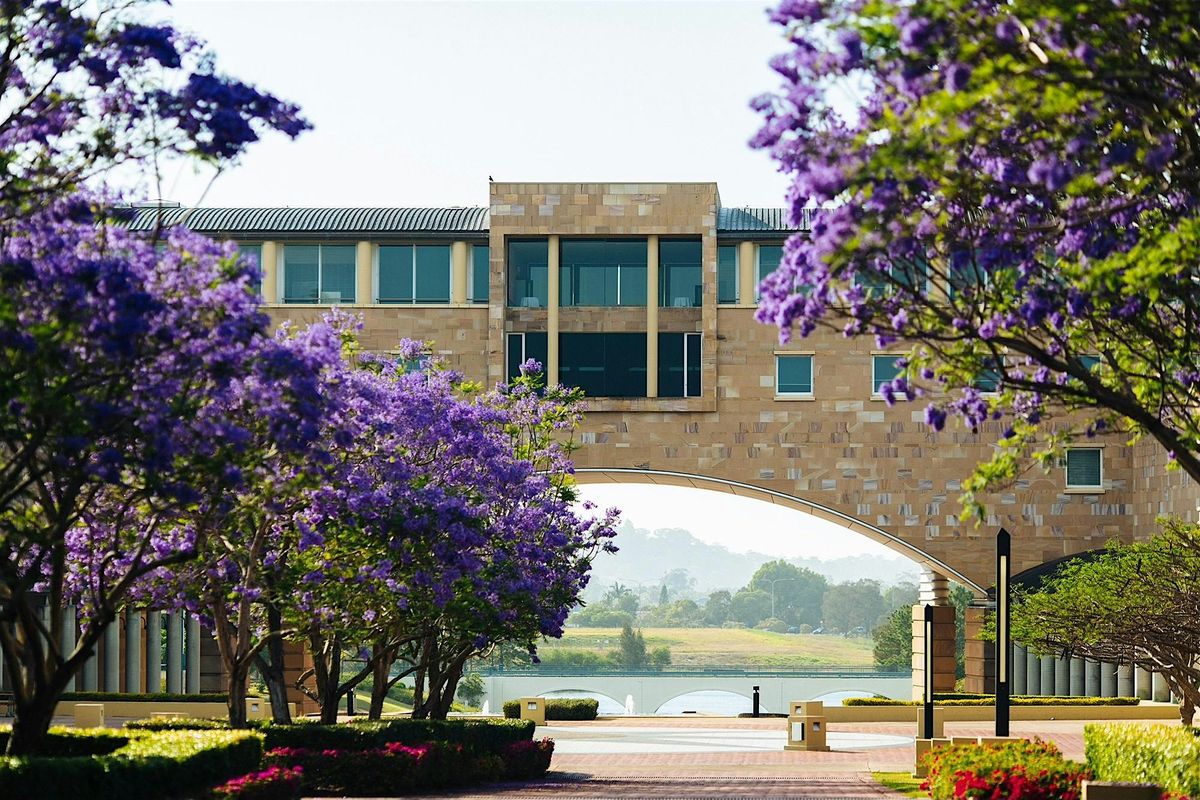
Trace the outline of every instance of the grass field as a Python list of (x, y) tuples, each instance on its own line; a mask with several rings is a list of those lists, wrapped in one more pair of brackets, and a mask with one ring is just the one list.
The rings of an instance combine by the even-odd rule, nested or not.
[[(749, 629), (697, 628), (645, 628), (643, 632), (648, 650), (665, 645), (670, 648), (673, 665), (762, 668), (787, 668), (821, 666), (843, 666), (872, 667), (872, 640), (868, 638), (844, 638), (840, 636), (782, 634)], [(546, 653), (556, 649), (586, 650), (602, 654), (617, 648), (621, 630), (614, 628), (568, 628), (562, 639), (539, 644), (539, 652)]]

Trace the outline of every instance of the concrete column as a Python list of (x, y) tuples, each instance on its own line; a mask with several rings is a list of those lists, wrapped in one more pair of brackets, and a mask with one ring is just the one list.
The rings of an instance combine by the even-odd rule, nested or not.
[[(965, 610), (964, 653), (964, 690), (973, 693), (990, 693), (995, 691), (997, 666), (995, 662), (995, 643), (982, 641), (981, 634), (990, 612), (987, 608), (973, 604)], [(1007, 678), (1011, 687), (1012, 675)]]
[(186, 680), (185, 691), (190, 694), (200, 693), (200, 625), (198, 617), (189, 613), (186, 617)]
[(1055, 675), (1054, 692), (1054, 696), (1069, 696), (1070, 692), (1070, 659), (1066, 658), (1056, 658), (1054, 666)]
[(182, 612), (174, 611), (167, 615), (166, 692), (174, 694), (183, 693), (183, 623)]
[(1014, 695), (1023, 695), (1027, 693), (1027, 651), (1025, 647), (1021, 645), (1014, 644), (1012, 682), (1011, 681), (1010, 693)]
[(104, 662), (103, 691), (116, 693), (120, 691), (120, 665), (121, 633), (121, 621), (119, 617), (104, 630)]
[(1164, 676), (1159, 673), (1153, 673), (1152, 680), (1152, 694), (1151, 699), (1156, 702), (1169, 702), (1171, 698), (1171, 694), (1169, 686)]
[(1026, 667), (1027, 684), (1026, 695), (1041, 695), (1041, 682), (1040, 659), (1033, 651), (1026, 650)]
[[(376, 300), (374, 290), (373, 247), (370, 241), (359, 241), (356, 245), (356, 281), (355, 304), (373, 304)], [(451, 285), (453, 293), (454, 281), (453, 268)]]
[(470, 249), (468, 243), (464, 241), (454, 241), (451, 247), (451, 294), (450, 299), (452, 304), (465, 304), (469, 302), (468, 291), (468, 279), (470, 268)]
[(99, 668), (99, 660), (97, 651), (95, 649), (92, 654), (85, 660), (81, 672), (81, 690), (92, 692), (99, 690), (98, 676)]
[(647, 316), (646, 361), (647, 365), (646, 378), (646, 396), (650, 398), (658, 397), (658, 339), (659, 293), (659, 239), (655, 234), (647, 237)]
[(1069, 673), (1070, 679), (1069, 694), (1074, 697), (1085, 696), (1085, 660), (1080, 657), (1072, 657), (1070, 660)]
[(146, 617), (146, 657), (145, 692), (159, 693), (162, 689), (161, 637), (162, 633), (161, 622), (161, 611), (149, 611)]
[(141, 683), (142, 617), (142, 612), (127, 610), (125, 614), (124, 680), (125, 692), (130, 693), (137, 693), (141, 691)]
[(738, 300), (740, 304), (755, 304), (756, 286), (757, 282), (755, 273), (756, 257), (756, 245), (752, 242), (740, 242), (738, 248)]
[(1100, 662), (1101, 682), (1101, 697), (1113, 697), (1117, 696), (1117, 673), (1116, 666), (1107, 662)]
[(1152, 696), (1152, 673), (1145, 669), (1136, 667), (1134, 680), (1135, 682), (1135, 696), (1142, 700), (1150, 700)]
[(275, 303), (280, 302), (280, 288), (277, 280), (278, 272), (278, 260), (280, 251), (275, 241), (264, 241), (261, 246), (260, 265), (262, 272), (262, 296), (265, 303)]
[(546, 377), (547, 385), (552, 386), (559, 383), (559, 313), (560, 291), (560, 261), (559, 236), (552, 235), (548, 237), (548, 287), (547, 310), (547, 354)]
[[(60, 644), (61, 653), (64, 660), (70, 657), (76, 647), (77, 637), (76, 626), (77, 622), (75, 606), (68, 604), (61, 610), (62, 620), (62, 628)], [(76, 678), (72, 675), (63, 691), (70, 692), (76, 691)], [(0, 668), (2, 668), (2, 662), (0, 662)]]
[(1040, 694), (1043, 696), (1052, 696), (1056, 690), (1055, 681), (1055, 659), (1051, 656), (1041, 656), (1039, 665), (1041, 677), (1040, 684)]
[(1085, 672), (1085, 696), (1096, 697), (1101, 696), (1101, 664), (1097, 661), (1090, 659), (1086, 661)]
[(1135, 687), (1133, 669), (1132, 665), (1120, 665), (1117, 669), (1117, 686), (1118, 696), (1134, 696)]

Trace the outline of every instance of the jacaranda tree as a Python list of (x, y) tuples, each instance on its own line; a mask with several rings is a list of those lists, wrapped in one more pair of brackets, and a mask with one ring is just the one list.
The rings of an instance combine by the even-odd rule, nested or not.
[[(296, 136), (306, 125), (293, 107), (219, 72), (199, 43), (164, 25), (146, 23), (145, 2), (62, 3), (55, 0), (13, 0), (0, 13), (0, 585), (0, 642), (18, 710), (8, 752), (29, 752), (47, 728), (58, 694), (88, 656), (141, 572), (187, 557), (193, 533), (168, 521), (197, 500), (197, 483), (235, 485), (240, 477), (223, 462), (237, 446), (237, 426), (226, 427), (208, 412), (235, 383), (268, 326), (252, 290), (257, 278), (228, 251), (184, 234), (171, 235), (160, 251), (108, 224), (95, 201), (80, 193), (115, 166), (152, 164), (155, 157), (196, 156), (218, 165), (235, 157), (268, 128)], [(77, 547), (98, 573), (88, 588), (78, 645), (64, 653), (60, 614), (42, 622), (42, 606), (60, 607), (67, 593), (68, 551)], [(146, 521), (135, 543), (124, 526), (133, 514)]]
[(972, 428), (1003, 418), (1001, 448), (966, 486), (968, 507), (974, 491), (1017, 474), (1025, 454), (1048, 460), (1071, 438), (1117, 428), (1126, 438), (1151, 437), (1193, 478), (1200, 479), (1200, 250), (1197, 207), (1200, 166), (1200, 49), (1193, 4), (1182, 0), (1106, 0), (1083, 4), (1058, 0), (912, 0), (783, 0), (771, 18), (786, 30), (788, 50), (772, 62), (784, 85), (754, 102), (765, 123), (751, 144), (768, 150), (791, 181), (788, 200), (794, 222), (814, 208), (811, 234), (792, 236), (779, 269), (765, 280), (758, 319), (778, 326), (784, 339), (825, 327), (870, 337), (905, 354), (903, 374), (884, 388), (885, 397), (926, 395), (925, 421), (936, 431), (955, 413)]

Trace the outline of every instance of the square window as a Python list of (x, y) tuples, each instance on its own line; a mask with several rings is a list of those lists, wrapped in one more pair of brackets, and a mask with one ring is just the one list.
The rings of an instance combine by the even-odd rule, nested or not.
[(1102, 448), (1073, 448), (1066, 451), (1066, 488), (1103, 489)]
[(878, 396), (882, 385), (891, 381), (900, 375), (901, 370), (896, 363), (901, 356), (890, 354), (874, 355), (872, 359), (872, 396)]
[(973, 382), (973, 387), (983, 394), (994, 394), (1000, 391), (1003, 375), (1003, 364), (996, 359), (988, 358), (984, 364), (984, 368)]
[(801, 397), (811, 397), (813, 393), (813, 355), (776, 355), (776, 391), (778, 396)]

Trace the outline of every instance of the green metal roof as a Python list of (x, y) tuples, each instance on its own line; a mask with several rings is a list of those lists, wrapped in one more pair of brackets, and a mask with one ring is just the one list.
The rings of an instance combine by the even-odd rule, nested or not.
[(785, 208), (723, 208), (718, 209), (717, 235), (748, 234), (757, 236), (768, 235), (780, 237), (799, 231), (811, 230), (812, 209), (803, 209), (803, 218), (799, 226), (793, 225), (789, 219), (789, 210)]
[(342, 237), (352, 235), (466, 235), (472, 238), (488, 235), (488, 209), (483, 207), (465, 208), (219, 208), (135, 207), (121, 212), (130, 228), (136, 230), (151, 230), (158, 224), (169, 227), (181, 225), (199, 233), (234, 236), (253, 237), (281, 234), (308, 237)]

